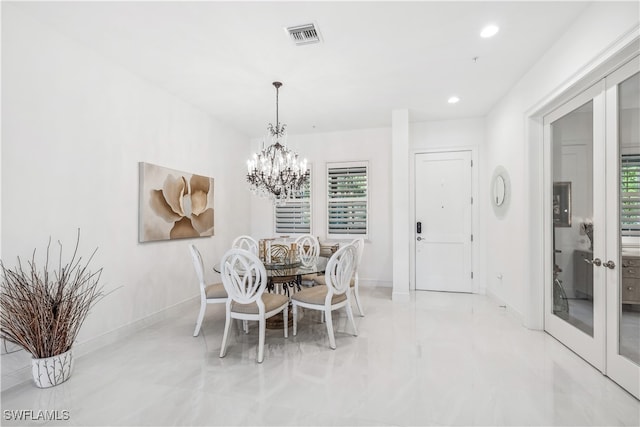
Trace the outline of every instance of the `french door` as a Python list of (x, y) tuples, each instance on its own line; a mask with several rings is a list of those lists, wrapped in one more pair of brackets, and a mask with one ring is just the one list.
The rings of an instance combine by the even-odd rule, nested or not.
[(607, 160), (606, 187), (615, 190), (607, 192), (606, 209), (606, 247), (607, 261), (616, 263), (604, 270), (606, 287), (606, 374), (640, 400), (640, 104), (640, 56), (636, 58), (606, 78), (606, 123), (611, 125), (606, 128), (606, 153)]
[[(586, 360), (636, 396), (640, 397), (640, 113), (639, 100), (640, 62), (637, 57), (544, 117), (545, 151), (548, 167), (545, 185), (548, 192), (546, 211), (550, 213), (544, 226), (549, 240), (546, 267), (547, 285), (545, 295), (545, 329)], [(636, 258), (639, 269), (635, 269)]]

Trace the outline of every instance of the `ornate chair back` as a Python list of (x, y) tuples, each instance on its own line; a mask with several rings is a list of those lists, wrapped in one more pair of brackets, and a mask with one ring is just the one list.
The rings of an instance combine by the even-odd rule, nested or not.
[(235, 248), (247, 250), (253, 254), (258, 256), (258, 242), (251, 237), (246, 235), (243, 235), (238, 237), (234, 240), (232, 244), (232, 248)]
[(342, 294), (349, 291), (351, 279), (357, 267), (358, 250), (354, 244), (349, 244), (340, 249), (332, 256), (327, 264), (325, 272), (325, 280), (328, 288), (329, 294)]
[(303, 235), (298, 237), (295, 242), (297, 246), (298, 256), (300, 260), (303, 265), (307, 266), (313, 263), (320, 254), (320, 246), (318, 241), (316, 237), (312, 235)]
[(364, 247), (364, 238), (357, 238), (359, 239), (355, 239), (350, 243), (355, 246), (357, 250), (357, 256), (355, 274), (357, 276), (360, 265), (363, 253)]
[(226, 252), (221, 261), (221, 276), (223, 284), (231, 300), (241, 304), (248, 304), (256, 302), (263, 312), (264, 308), (261, 297), (267, 285), (267, 274), (263, 264), (255, 254), (243, 249), (231, 249)]
[(193, 262), (194, 266), (198, 279), (200, 287), (201, 295), (204, 297), (206, 285), (204, 275), (204, 270), (202, 258), (200, 253), (198, 249), (192, 244), (190, 244), (189, 247)]

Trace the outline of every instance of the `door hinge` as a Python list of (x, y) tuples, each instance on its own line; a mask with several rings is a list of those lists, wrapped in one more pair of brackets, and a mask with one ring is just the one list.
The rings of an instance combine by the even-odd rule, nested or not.
[(473, 160), (471, 160), (470, 163), (471, 163), (471, 167), (473, 167)]
[(473, 279), (474, 275), (472, 271), (471, 274), (471, 279)]
[(471, 197), (471, 203), (473, 206), (473, 197)]
[(474, 237), (472, 233), (471, 236), (471, 237), (470, 241), (473, 242), (474, 241)]

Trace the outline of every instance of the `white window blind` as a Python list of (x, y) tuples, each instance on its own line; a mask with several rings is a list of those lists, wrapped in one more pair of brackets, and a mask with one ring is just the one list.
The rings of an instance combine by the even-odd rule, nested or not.
[[(284, 235), (297, 234), (311, 234), (311, 175), (310, 173), (310, 178), (305, 186), (303, 195), (298, 198), (292, 199), (275, 206), (275, 230), (276, 234)], [(309, 170), (311, 174), (310, 166)]]
[(328, 235), (335, 238), (367, 235), (368, 231), (368, 162), (351, 162), (349, 163), (331, 163), (327, 164), (328, 192), (328, 225), (327, 229)]
[(640, 236), (640, 155), (622, 155), (621, 160), (621, 193), (620, 197), (621, 205), (620, 209), (621, 215), (621, 234), (624, 236)]

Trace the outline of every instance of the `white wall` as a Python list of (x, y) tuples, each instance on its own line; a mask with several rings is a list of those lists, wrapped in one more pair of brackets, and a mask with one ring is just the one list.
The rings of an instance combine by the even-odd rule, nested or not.
[[(483, 227), (490, 238), (486, 239), (485, 251), (488, 255), (486, 266), (488, 292), (503, 300), (512, 310), (524, 315), (524, 321), (528, 326), (542, 328), (541, 308), (534, 307), (541, 299), (543, 285), (538, 266), (532, 259), (541, 257), (540, 250), (542, 243), (540, 209), (532, 200), (530, 194), (539, 194), (542, 188), (534, 170), (538, 165), (534, 155), (539, 148), (529, 146), (526, 124), (530, 113), (562, 88), (567, 87), (588, 69), (594, 67), (594, 62), (624, 36), (637, 29), (640, 15), (638, 2), (598, 2), (589, 6), (557, 42), (492, 110), (487, 118), (486, 149), (484, 153), (486, 160), (481, 176), (481, 191), (487, 194), (492, 171), (498, 165), (503, 165), (509, 172), (513, 189), (511, 206), (504, 219), (498, 219), (489, 212)], [(503, 272), (503, 281), (496, 279), (497, 272)], [(532, 235), (530, 229), (537, 230)]]
[(445, 120), (421, 122), (415, 122), (410, 124), (410, 149), (415, 151), (424, 150), (441, 150), (464, 148), (481, 148), (484, 144), (485, 122), (484, 118), (468, 118), (470, 119), (452, 120)]
[[(288, 135), (288, 146), (312, 163), (312, 234), (320, 237), (321, 241), (327, 240), (326, 192), (327, 188), (326, 166), (328, 162), (369, 161), (369, 237), (365, 243), (360, 275), (362, 286), (390, 286), (392, 278), (391, 219), (391, 150), (391, 132), (389, 128), (381, 128), (303, 135)], [(269, 200), (251, 196), (251, 235), (261, 238), (275, 236), (274, 231), (273, 206)], [(258, 141), (253, 141), (251, 149), (244, 153), (247, 159), (258, 147)]]
[[(86, 256), (97, 246), (99, 250), (92, 264), (94, 268), (103, 267), (102, 281), (107, 290), (118, 289), (97, 305), (81, 330), (78, 342), (82, 344), (197, 296), (198, 288), (187, 245), (194, 242), (201, 250), (206, 263), (213, 264), (230, 244), (233, 237), (250, 231), (249, 194), (243, 181), (248, 138), (218, 123), (202, 112), (24, 15), (6, 3), (2, 7), (2, 224), (1, 247), (4, 262), (12, 266), (17, 256), (28, 259), (36, 247), (42, 255), (50, 235), (54, 242), (61, 240), (67, 253), (73, 248), (77, 228), (81, 229), (80, 252)], [(140, 244), (138, 240), (138, 165), (141, 161), (213, 177), (215, 181), (215, 237)], [(28, 360), (24, 354), (2, 355), (3, 387), (10, 386), (20, 367)]]

